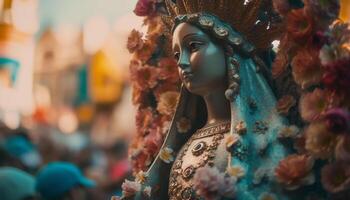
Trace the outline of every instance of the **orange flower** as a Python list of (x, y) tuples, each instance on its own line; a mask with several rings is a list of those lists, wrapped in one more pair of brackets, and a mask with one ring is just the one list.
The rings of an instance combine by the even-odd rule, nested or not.
[(157, 109), (159, 113), (166, 115), (172, 115), (175, 111), (179, 95), (179, 93), (178, 92), (168, 91), (170, 92), (166, 92), (160, 95), (158, 104)]
[(296, 101), (293, 96), (289, 95), (286, 95), (284, 96), (280, 99), (278, 101), (276, 105), (277, 112), (281, 114), (285, 114), (284, 115), (288, 114), (289, 111), (291, 107), (293, 107), (296, 103)]
[(191, 122), (188, 118), (184, 117), (183, 117), (179, 119), (180, 120), (176, 122), (176, 126), (179, 133), (187, 133), (191, 128)]
[(305, 44), (306, 41), (309, 40), (312, 35), (314, 27), (314, 23), (312, 18), (305, 13), (304, 9), (300, 8), (302, 9), (294, 9), (289, 12), (287, 16), (287, 31), (290, 36), (292, 40), (300, 44)]
[(346, 162), (350, 162), (350, 137), (348, 136), (343, 136), (338, 142), (335, 151), (335, 155), (337, 160)]
[(134, 29), (133, 29), (130, 34), (128, 38), (127, 45), (127, 49), (128, 49), (130, 53), (134, 53), (134, 52), (139, 50), (142, 49), (143, 45), (142, 33)]
[(173, 83), (166, 82), (162, 82), (162, 84), (158, 84), (153, 90), (154, 94), (159, 102), (160, 95), (166, 92), (173, 91), (178, 91), (179, 89), (177, 85)]
[(134, 58), (139, 60), (143, 62), (144, 63), (148, 61), (150, 59), (156, 48), (156, 43), (148, 40), (143, 44), (142, 48), (135, 52)]
[(298, 155), (294, 154), (287, 157), (279, 163), (275, 170), (275, 175), (277, 179), (278, 182), (285, 186), (286, 189), (290, 190), (294, 190), (300, 187), (300, 186), (309, 185), (313, 184), (315, 180), (314, 174), (312, 172), (314, 161), (310, 156), (304, 155)]
[(300, 104), (300, 112), (301, 116), (304, 120), (309, 122), (312, 121), (319, 119), (322, 113), (326, 110), (327, 106), (327, 96), (325, 91), (320, 89), (316, 89), (312, 92), (306, 94), (301, 97)]
[(275, 78), (276, 78), (285, 72), (289, 63), (288, 56), (288, 55), (281, 51), (277, 53), (277, 55), (272, 66), (272, 77)]
[(328, 131), (325, 124), (321, 122), (317, 122), (310, 125), (307, 129), (305, 133), (306, 140), (305, 141), (305, 147), (308, 152), (316, 158), (325, 159), (326, 159), (333, 155), (337, 139), (336, 136)]
[(336, 193), (347, 190), (350, 188), (350, 168), (349, 164), (341, 163), (336, 162), (336, 163), (329, 164), (323, 167), (322, 171), (321, 172), (321, 178), (323, 186), (327, 191), (332, 193)]
[(159, 79), (161, 80), (165, 80), (168, 82), (175, 83), (179, 81), (178, 68), (177, 64), (175, 60), (176, 59), (171, 58), (167, 57), (169, 58), (164, 58), (160, 60), (158, 64), (159, 68)]
[(304, 48), (300, 50), (299, 50), (295, 57), (293, 59), (291, 64), (292, 68), (293, 77), (297, 84), (301, 85), (302, 88), (306, 88), (313, 85), (320, 83), (323, 73), (319, 57), (319, 50), (314, 48)]

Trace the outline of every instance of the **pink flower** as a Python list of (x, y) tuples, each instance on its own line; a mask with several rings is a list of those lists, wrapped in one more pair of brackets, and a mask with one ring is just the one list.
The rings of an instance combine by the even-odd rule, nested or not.
[(138, 50), (142, 49), (143, 46), (142, 33), (139, 32), (139, 31), (134, 30), (132, 30), (128, 38), (127, 44), (127, 48), (130, 53), (132, 53)]
[(293, 76), (297, 84), (301, 85), (302, 88), (306, 88), (312, 85), (318, 84), (321, 81), (323, 73), (319, 57), (319, 50), (316, 48), (304, 48), (300, 50), (299, 50), (295, 57), (293, 59), (291, 64), (292, 68)]
[(142, 66), (138, 61), (133, 60), (130, 64), (130, 69), (131, 77), (130, 75), (131, 80), (136, 88), (141, 90), (145, 90), (153, 88), (157, 85), (158, 81), (158, 71), (156, 67), (147, 65)]
[(126, 197), (130, 197), (135, 195), (135, 194), (141, 190), (141, 184), (139, 183), (127, 180), (124, 180), (126, 181), (122, 184), (123, 196)]
[(326, 110), (327, 106), (327, 96), (325, 91), (320, 89), (316, 89), (312, 92), (306, 94), (301, 97), (300, 104), (300, 110), (301, 116), (305, 121), (309, 121), (309, 122), (320, 118), (321, 114)]
[(342, 93), (347, 93), (350, 87), (350, 72), (349, 68), (350, 64), (350, 58), (339, 60), (337, 61), (329, 64), (325, 66), (325, 73), (322, 80), (326, 88), (339, 93), (344, 94)]
[(166, 80), (166, 81), (171, 83), (175, 83), (179, 81), (178, 68), (176, 61), (172, 58), (163, 58), (158, 62), (159, 70), (159, 79), (162, 80)]
[(350, 130), (350, 113), (347, 111), (343, 109), (339, 108), (334, 108), (327, 111), (324, 116), (324, 119), (326, 123), (328, 130), (329, 130), (334, 133), (348, 133)]
[(336, 193), (347, 190), (350, 188), (350, 168), (349, 164), (342, 163), (338, 162), (330, 164), (329, 164), (323, 167), (322, 171), (321, 172), (321, 178), (323, 186), (327, 191), (332, 193)]
[(193, 179), (194, 187), (196, 191), (196, 193), (207, 200), (218, 200), (222, 198), (223, 197), (233, 198), (235, 195), (235, 187), (236, 179), (230, 176), (225, 176), (225, 174), (224, 173), (220, 173), (217, 168), (205, 167), (201, 168), (199, 168), (196, 172)]
[(289, 0), (273, 0), (273, 6), (276, 11), (282, 16), (286, 15), (288, 13), (290, 9), (290, 5), (288, 1)]
[(146, 16), (155, 14), (156, 10), (156, 4), (155, 6), (156, 1), (154, 0), (138, 0), (138, 1), (134, 10), (134, 13), (138, 16)]

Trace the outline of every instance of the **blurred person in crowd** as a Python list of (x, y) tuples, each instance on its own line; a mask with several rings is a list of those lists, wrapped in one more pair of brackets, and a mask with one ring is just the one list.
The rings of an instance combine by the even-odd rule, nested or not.
[(35, 188), (35, 178), (31, 175), (25, 172), (15, 168), (11, 167), (0, 167), (0, 199), (3, 200), (33, 200), (37, 199), (35, 193), (36, 195)]
[(95, 182), (85, 177), (79, 169), (74, 164), (66, 162), (53, 162), (48, 164), (41, 169), (37, 175), (36, 182), (36, 189), (40, 196), (45, 200), (83, 200), (88, 199), (88, 193), (87, 189), (95, 187)]

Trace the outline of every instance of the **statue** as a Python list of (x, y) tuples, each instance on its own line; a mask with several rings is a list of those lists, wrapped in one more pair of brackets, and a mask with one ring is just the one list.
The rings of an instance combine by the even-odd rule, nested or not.
[[(259, 199), (273, 199), (286, 200), (300, 198), (296, 193), (288, 193), (274, 177), (274, 169), (282, 159), (290, 152), (277, 138), (278, 131), (282, 127), (288, 125), (288, 119), (279, 115), (275, 107), (276, 99), (270, 85), (269, 76), (269, 68), (259, 55), (270, 48), (272, 42), (279, 33), (278, 27), (274, 26), (277, 19), (271, 10), (271, 1), (255, 0), (248, 1), (234, 0), (165, 0), (169, 15), (163, 17), (166, 24), (172, 27), (172, 46), (174, 55), (178, 62), (178, 70), (183, 84), (176, 111), (167, 136), (159, 154), (147, 173), (138, 174), (138, 179), (142, 184), (142, 192), (130, 198), (135, 199), (155, 199), (159, 200), (224, 199), (250, 200)], [(313, 182), (313, 177), (308, 176), (299, 184), (308, 185)], [(148, 187), (148, 195), (143, 194)], [(302, 194), (307, 191), (298, 191)]]

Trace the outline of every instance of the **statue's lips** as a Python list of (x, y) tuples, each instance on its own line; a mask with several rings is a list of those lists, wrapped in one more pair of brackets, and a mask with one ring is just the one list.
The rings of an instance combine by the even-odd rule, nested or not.
[(186, 81), (190, 81), (193, 77), (194, 75), (191, 73), (187, 73), (183, 75), (183, 79)]

